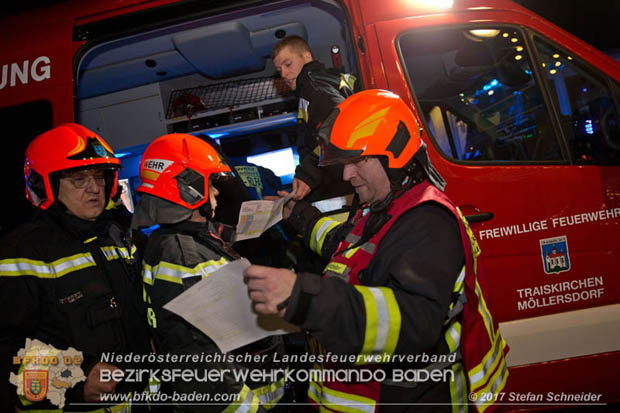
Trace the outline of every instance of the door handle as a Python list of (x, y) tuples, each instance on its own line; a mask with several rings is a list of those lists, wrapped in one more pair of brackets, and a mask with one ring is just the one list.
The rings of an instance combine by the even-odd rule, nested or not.
[(481, 213), (476, 213), (472, 214), (464, 215), (468, 222), (471, 223), (475, 223), (482, 222), (490, 220), (494, 218), (494, 214), (491, 212), (479, 212)]

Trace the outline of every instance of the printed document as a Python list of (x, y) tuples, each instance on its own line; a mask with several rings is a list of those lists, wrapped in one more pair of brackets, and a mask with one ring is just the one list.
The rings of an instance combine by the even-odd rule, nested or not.
[(259, 200), (243, 202), (240, 209), (239, 220), (236, 229), (236, 233), (235, 242), (258, 237), (272, 226), (279, 222), (282, 218), (282, 212), (284, 204), (292, 198), (293, 194), (291, 193), (285, 197), (273, 201), (269, 200)]
[(163, 308), (180, 316), (203, 332), (213, 340), (222, 352), (228, 352), (271, 335), (286, 334), (299, 331), (297, 327), (285, 321), (279, 317), (259, 315), (253, 312), (251, 301), (248, 295), (247, 287), (243, 281), (243, 271), (251, 264), (247, 259), (243, 258), (223, 266), (166, 304)]

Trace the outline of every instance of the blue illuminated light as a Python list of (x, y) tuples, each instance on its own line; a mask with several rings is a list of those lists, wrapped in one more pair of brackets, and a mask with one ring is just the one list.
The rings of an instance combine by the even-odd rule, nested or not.
[(592, 120), (589, 120), (589, 119), (585, 121), (585, 129), (586, 133), (591, 135), (594, 134), (592, 122)]
[(212, 139), (226, 138), (260, 132), (295, 125), (297, 121), (296, 117), (297, 113), (288, 113), (284, 114), (259, 119), (222, 126), (200, 131), (194, 133), (207, 133)]
[(481, 90), (476, 90), (475, 94), (473, 95), (478, 96), (483, 93), (488, 93), (489, 90), (502, 86), (501, 81), (500, 83), (497, 79), (493, 79), (488, 83), (484, 85), (483, 85)]
[(294, 174), (296, 166), (293, 150), (291, 147), (253, 155), (251, 155), (246, 157), (248, 163), (256, 164), (272, 170), (279, 177), (285, 176), (290, 174)]

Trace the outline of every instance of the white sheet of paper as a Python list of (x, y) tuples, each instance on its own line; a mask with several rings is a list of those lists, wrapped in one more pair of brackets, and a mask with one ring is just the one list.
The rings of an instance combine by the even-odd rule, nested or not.
[(263, 200), (247, 201), (242, 203), (240, 210), (238, 223), (236, 229), (235, 241), (239, 241), (247, 239), (257, 238), (269, 228), (279, 222), (282, 218), (282, 211), (285, 203), (294, 196), (292, 193), (284, 197), (274, 201), (268, 200)]
[(222, 352), (228, 352), (268, 336), (296, 332), (298, 328), (278, 317), (259, 315), (253, 312), (251, 301), (248, 295), (247, 288), (243, 281), (243, 270), (249, 266), (251, 262), (243, 258), (231, 262), (217, 270), (166, 304), (163, 308), (180, 316), (200, 330), (213, 340)]

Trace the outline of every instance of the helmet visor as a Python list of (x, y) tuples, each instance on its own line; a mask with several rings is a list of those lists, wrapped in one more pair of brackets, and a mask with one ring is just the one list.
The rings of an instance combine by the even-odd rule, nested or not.
[(319, 166), (323, 167), (331, 165), (349, 163), (361, 159), (363, 150), (345, 150), (337, 147), (331, 143), (325, 144), (325, 142), (321, 140), (320, 145)]
[(318, 132), (319, 148), (319, 166), (323, 167), (331, 165), (349, 162), (355, 158), (359, 158), (364, 150), (343, 149), (336, 146), (332, 143), (332, 137), (333, 127), (336, 120), (340, 113), (339, 109), (335, 107), (321, 125)]

